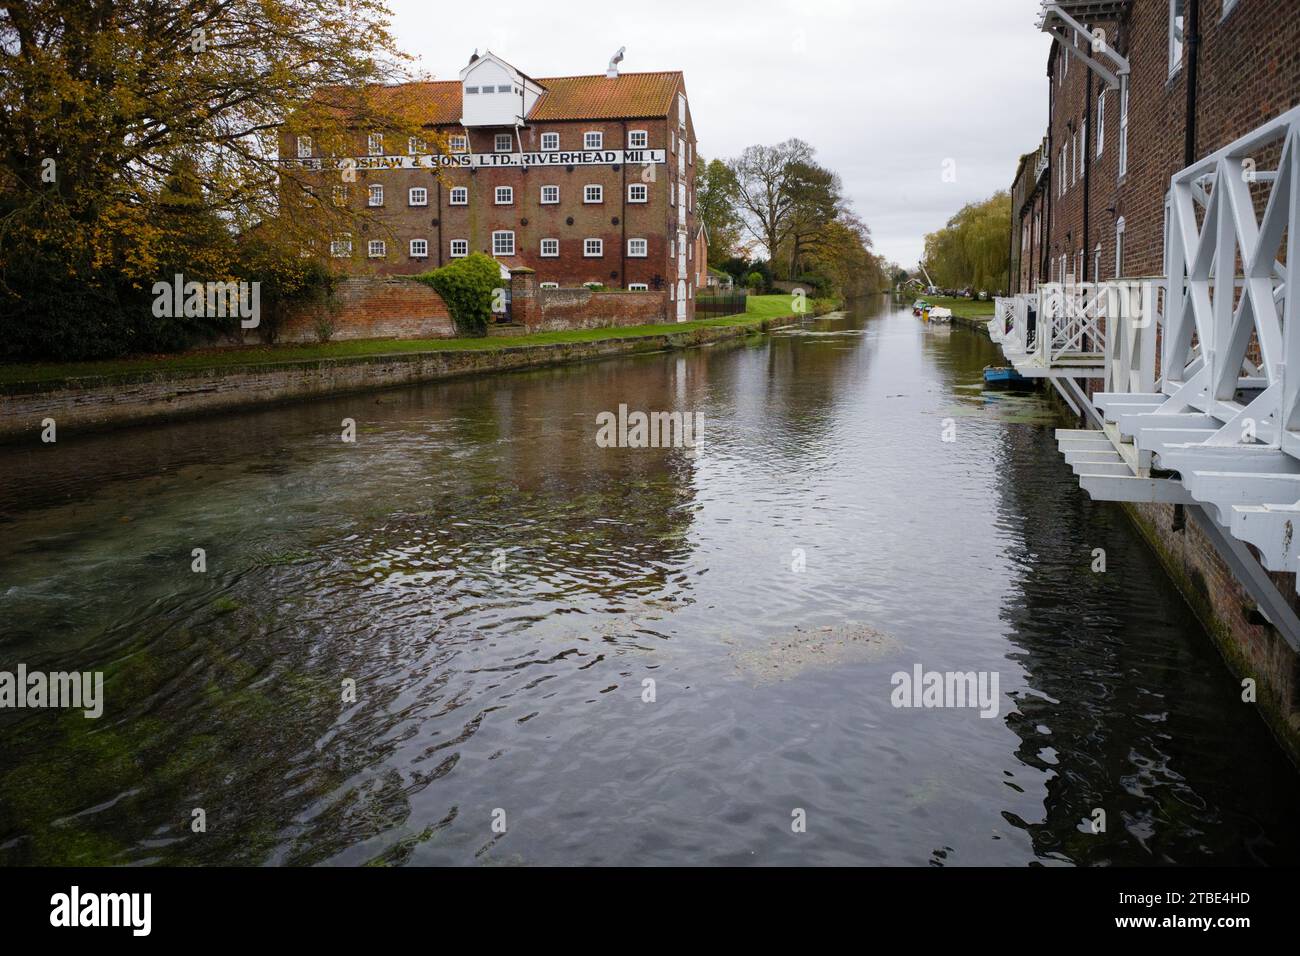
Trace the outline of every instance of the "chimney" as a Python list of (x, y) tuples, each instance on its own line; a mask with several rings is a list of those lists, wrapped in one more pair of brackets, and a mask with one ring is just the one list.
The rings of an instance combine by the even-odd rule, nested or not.
[(615, 78), (619, 77), (618, 64), (624, 59), (625, 47), (620, 47), (618, 51), (611, 57), (607, 69), (606, 78)]

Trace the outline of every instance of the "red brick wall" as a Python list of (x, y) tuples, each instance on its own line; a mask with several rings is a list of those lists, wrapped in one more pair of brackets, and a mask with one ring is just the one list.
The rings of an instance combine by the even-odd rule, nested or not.
[(529, 332), (579, 328), (594, 328), (653, 324), (674, 321), (671, 315), (666, 291), (625, 292), (594, 292), (583, 288), (539, 290), (541, 322), (529, 327)]
[[(321, 341), (320, 324), (328, 326), (330, 340), (401, 338), (442, 338), (456, 335), (446, 304), (435, 291), (422, 283), (403, 277), (351, 277), (340, 280), (331, 301), (296, 306), (279, 320), (277, 341), (284, 343), (312, 343)], [(640, 292), (611, 291), (596, 292), (583, 288), (569, 288), (554, 290), (536, 290), (538, 309), (529, 311), (521, 298), (515, 319), (526, 325), (529, 332), (654, 324), (674, 321), (676, 314), (665, 290)]]
[(321, 341), (320, 322), (329, 326), (331, 340), (393, 338), (434, 338), (454, 336), (454, 327), (444, 301), (431, 287), (407, 278), (353, 277), (340, 280), (331, 302), (305, 304), (288, 311), (279, 321), (278, 341), (288, 343), (313, 342)]

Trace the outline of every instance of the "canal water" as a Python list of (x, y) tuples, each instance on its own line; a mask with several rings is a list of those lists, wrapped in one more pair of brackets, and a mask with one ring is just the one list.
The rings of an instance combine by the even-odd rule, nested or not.
[[(1300, 846), (1300, 782), (1149, 550), (1116, 507), (1088, 501), (1055, 451), (1052, 418), (1040, 396), (984, 392), (980, 372), (996, 353), (975, 331), (928, 326), (879, 298), (840, 316), (738, 343), (353, 396), (0, 451), (0, 669), (103, 671), (104, 716), (46, 710), (0, 711), (0, 863), (468, 864), (743, 864), (1056, 865), (1291, 862)], [(606, 448), (596, 444), (596, 416), (619, 408), (702, 414), (703, 448)], [(997, 678), (994, 706), (896, 707), (895, 674), (916, 669)], [(342, 419), (356, 420), (356, 442), (341, 441)]]

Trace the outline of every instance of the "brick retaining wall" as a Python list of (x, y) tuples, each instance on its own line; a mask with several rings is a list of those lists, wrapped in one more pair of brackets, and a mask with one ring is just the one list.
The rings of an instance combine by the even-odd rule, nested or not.
[(438, 293), (425, 284), (406, 277), (355, 277), (340, 280), (330, 301), (302, 304), (289, 309), (279, 322), (277, 341), (284, 343), (314, 343), (327, 340), (381, 339), (386, 338), (433, 338), (454, 337), (455, 330), (446, 305)]

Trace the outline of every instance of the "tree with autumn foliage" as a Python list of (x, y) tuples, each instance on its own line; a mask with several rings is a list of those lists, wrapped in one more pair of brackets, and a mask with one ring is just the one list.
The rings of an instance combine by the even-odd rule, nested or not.
[(4, 316), (3, 352), (9, 357), (76, 358), (180, 347), (208, 331), (181, 317), (162, 323), (150, 314), (152, 284), (180, 272), (197, 281), (257, 280), (290, 297), (321, 271), (310, 250), (321, 250), (329, 233), (356, 229), (367, 211), (336, 206), (319, 190), (319, 174), (280, 167), (280, 144), (308, 134), (322, 151), (353, 156), (358, 129), (434, 140), (382, 87), (405, 78), (407, 58), (396, 49), (383, 0), (201, 0), (165, 5), (147, 0), (0, 0), (0, 315)]

